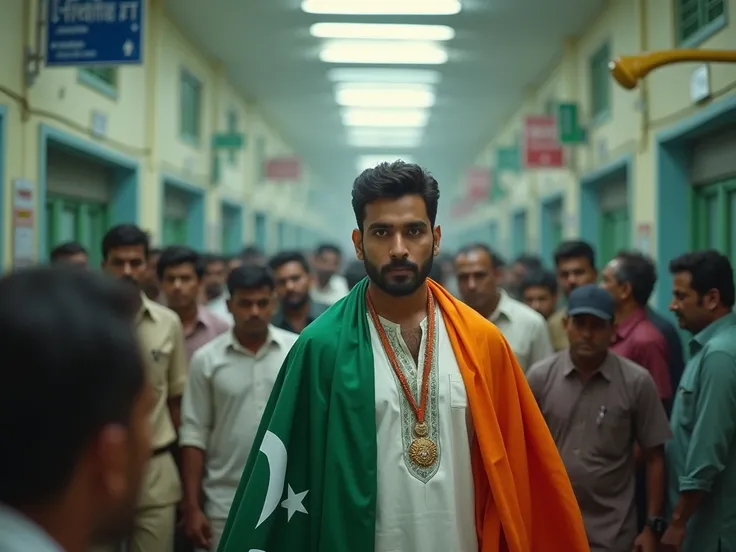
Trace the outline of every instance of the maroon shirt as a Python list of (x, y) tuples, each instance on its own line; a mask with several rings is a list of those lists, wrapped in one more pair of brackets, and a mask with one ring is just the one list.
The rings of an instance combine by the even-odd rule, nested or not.
[(667, 400), (672, 398), (672, 387), (669, 374), (669, 355), (667, 343), (663, 335), (659, 331), (648, 319), (644, 308), (639, 308), (618, 324), (617, 332), (613, 337), (610, 349), (615, 353), (634, 362), (647, 369), (650, 373), (657, 387), (660, 399)]

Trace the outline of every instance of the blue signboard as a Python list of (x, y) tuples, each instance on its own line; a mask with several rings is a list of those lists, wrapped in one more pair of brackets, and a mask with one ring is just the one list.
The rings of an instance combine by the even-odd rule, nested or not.
[(144, 0), (47, 0), (46, 5), (47, 34), (45, 62), (47, 66), (58, 66), (141, 64), (143, 60)]

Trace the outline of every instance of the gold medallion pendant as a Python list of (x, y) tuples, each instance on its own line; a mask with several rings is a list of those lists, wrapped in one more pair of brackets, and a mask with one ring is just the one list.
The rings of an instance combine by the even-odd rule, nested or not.
[(412, 442), (409, 447), (408, 452), (410, 459), (416, 464), (422, 467), (430, 467), (437, 461), (438, 451), (436, 444), (430, 439), (423, 437), (419, 437)]

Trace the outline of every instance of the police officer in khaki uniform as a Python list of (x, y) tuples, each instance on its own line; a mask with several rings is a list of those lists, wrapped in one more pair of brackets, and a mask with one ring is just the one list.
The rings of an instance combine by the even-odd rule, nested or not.
[[(141, 492), (134, 531), (127, 548), (128, 552), (173, 552), (176, 508), (182, 497), (180, 478), (173, 453), (177, 442), (177, 429), (180, 424), (180, 405), (187, 378), (187, 363), (183, 332), (178, 316), (172, 311), (149, 299), (144, 293), (140, 293), (141, 301), (135, 323), (147, 372), (155, 394), (155, 401), (150, 417), (153, 452), (148, 465)], [(102, 242), (103, 269), (112, 275), (138, 287), (145, 272), (149, 248), (148, 235), (135, 225), (120, 225), (109, 230)]]

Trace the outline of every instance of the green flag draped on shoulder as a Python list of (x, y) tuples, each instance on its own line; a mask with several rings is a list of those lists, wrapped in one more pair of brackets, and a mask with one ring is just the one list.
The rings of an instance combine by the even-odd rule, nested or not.
[(287, 357), (278, 377), (258, 431), (226, 524), (219, 548), (219, 552), (292, 552), (297, 550), (315, 552), (374, 552), (377, 473), (374, 366), (367, 315), (364, 298), (368, 280), (364, 279), (347, 297), (338, 302), (305, 329)]

